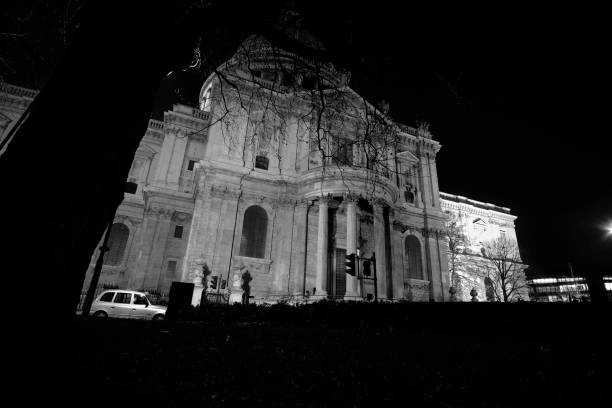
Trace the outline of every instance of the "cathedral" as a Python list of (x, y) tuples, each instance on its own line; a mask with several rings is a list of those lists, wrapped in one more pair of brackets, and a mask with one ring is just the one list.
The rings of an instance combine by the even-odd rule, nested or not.
[[(472, 246), (501, 235), (515, 241), (514, 218), (509, 209), (439, 192), (436, 156), (441, 147), (425, 125), (413, 127), (395, 122), (387, 116), (384, 106), (372, 106), (349, 87), (350, 73), (335, 68), (332, 63), (282, 50), (260, 36), (251, 36), (241, 46), (236, 55), (216, 69), (201, 86), (199, 107), (177, 104), (163, 114), (163, 121), (151, 119), (133, 161), (128, 180), (137, 184), (135, 193), (127, 193), (115, 216), (100, 282), (137, 290), (167, 292), (174, 281), (195, 283), (194, 304), (198, 304), (202, 290), (221, 296), (231, 303), (241, 301), (245, 274), (250, 275), (250, 294), (255, 302), (298, 301), (324, 299), (351, 300), (371, 299), (443, 302), (452, 298), (446, 225), (450, 216), (459, 216)], [(0, 95), (0, 130), (4, 141), (37, 92), (5, 84)], [(305, 49), (318, 50), (323, 46), (303, 32), (298, 39)], [(485, 300), (486, 287), (483, 279), (475, 278), (473, 284), (477, 298)], [(346, 273), (346, 255), (356, 254), (356, 275)], [(376, 272), (376, 279), (361, 279), (364, 267)], [(99, 252), (93, 255), (85, 284), (89, 282)], [(471, 297), (462, 292), (460, 301)]]

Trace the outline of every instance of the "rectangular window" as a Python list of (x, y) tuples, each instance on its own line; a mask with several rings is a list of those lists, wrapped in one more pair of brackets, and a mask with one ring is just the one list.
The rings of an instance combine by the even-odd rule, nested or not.
[(260, 169), (267, 170), (268, 170), (269, 163), (269, 159), (266, 157), (261, 155), (257, 155), (256, 158), (255, 167)]
[(350, 145), (350, 141), (346, 139), (340, 139), (335, 153), (333, 159), (334, 164), (345, 165), (352, 165), (352, 145)]
[(176, 260), (169, 260), (167, 266), (167, 273), (170, 274), (174, 274), (176, 270), (177, 262)]
[(196, 161), (194, 160), (189, 160), (187, 168), (188, 171), (193, 171), (194, 169), (194, 168)]
[(181, 239), (183, 235), (183, 226), (178, 225), (176, 226), (175, 227), (174, 234), (174, 238), (176, 238)]

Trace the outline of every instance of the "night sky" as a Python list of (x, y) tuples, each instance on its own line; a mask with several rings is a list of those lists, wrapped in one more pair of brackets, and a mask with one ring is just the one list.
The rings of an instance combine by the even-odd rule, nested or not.
[(612, 222), (612, 189), (609, 142), (610, 134), (603, 122), (609, 117), (609, 71), (606, 67), (602, 10), (543, 8), (517, 4), (488, 8), (403, 7), (377, 2), (361, 9), (338, 8), (336, 16), (330, 14), (328, 22), (311, 29), (326, 27), (332, 31), (321, 30), (321, 36), (334, 38), (335, 27), (331, 20), (343, 20), (349, 27), (352, 54), (356, 57), (352, 86), (372, 100), (386, 99), (390, 101), (391, 115), (397, 120), (413, 126), (418, 119), (429, 122), (435, 138), (443, 145), (437, 161), (441, 191), (507, 207), (517, 216), (517, 233), (523, 257), (539, 273), (569, 274), (568, 261), (576, 274), (599, 273), (612, 274), (612, 237), (607, 238), (603, 225)]
[[(493, 7), (401, 7), (393, 2), (378, 1), (360, 5), (347, 1), (333, 2), (317, 0), (297, 3), (303, 17), (303, 25), (324, 43), (333, 59), (352, 70), (351, 87), (374, 103), (384, 99), (390, 102), (390, 114), (397, 121), (414, 126), (417, 121), (428, 121), (435, 138), (443, 145), (437, 161), (441, 191), (507, 207), (517, 216), (517, 233), (524, 260), (540, 273), (569, 274), (568, 262), (572, 263), (575, 274), (612, 273), (612, 237), (607, 237), (603, 225), (612, 222), (612, 187), (608, 143), (610, 135), (605, 123), (609, 110), (610, 72), (605, 60), (610, 48), (605, 43), (603, 11), (592, 9), (535, 8), (526, 4), (510, 3)], [(33, 87), (41, 77), (31, 67), (52, 64), (40, 61), (41, 55), (53, 60), (60, 56), (48, 34), (53, 28), (44, 17), (44, 24), (30, 25), (27, 39), (2, 38), (2, 47), (11, 54), (12, 71), (3, 67), (3, 76), (8, 82)], [(198, 92), (202, 79), (196, 75), (176, 73), (172, 86), (165, 82), (160, 99), (167, 101), (168, 90), (179, 85), (192, 100)], [(34, 38), (46, 38), (34, 57), (23, 45)], [(230, 23), (238, 25), (244, 17), (238, 16)], [(37, 9), (38, 14), (52, 14), (49, 10)], [(228, 2), (228, 12), (236, 5)], [(14, 58), (22, 50), (23, 59)]]

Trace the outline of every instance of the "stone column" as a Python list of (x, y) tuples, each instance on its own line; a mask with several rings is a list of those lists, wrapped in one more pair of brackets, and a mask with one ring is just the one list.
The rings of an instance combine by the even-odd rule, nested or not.
[[(346, 248), (346, 255), (356, 254), (357, 242), (357, 228), (356, 205), (356, 198), (349, 195), (345, 196), (346, 208), (346, 221), (347, 225)], [(360, 297), (360, 292), (359, 281), (356, 276), (346, 274), (346, 287), (345, 300), (356, 300), (357, 297)]]
[(318, 199), (319, 209), (318, 238), (317, 241), (317, 258), (316, 281), (316, 291), (315, 296), (318, 298), (327, 296), (327, 283), (328, 261), (328, 208), (330, 197), (328, 196), (323, 196)]
[(301, 201), (296, 204), (294, 221), (293, 226), (293, 242), (291, 260), (290, 293), (295, 296), (302, 296), (304, 288), (304, 282), (306, 270), (305, 257), (307, 249), (307, 221), (308, 201)]
[(387, 299), (387, 263), (386, 254), (385, 235), (384, 214), (383, 207), (384, 201), (380, 200), (374, 200), (373, 204), (374, 214), (374, 233), (376, 261), (377, 283), (377, 290), (379, 299)]

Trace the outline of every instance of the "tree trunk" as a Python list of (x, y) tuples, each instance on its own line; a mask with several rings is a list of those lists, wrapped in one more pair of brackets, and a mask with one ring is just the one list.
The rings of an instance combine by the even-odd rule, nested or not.
[[(4, 259), (19, 260), (22, 264), (13, 274), (14, 283), (25, 284), (34, 271), (41, 271), (34, 281), (44, 280), (45, 299), (53, 294), (53, 313), (64, 317), (73, 315), (88, 264), (109, 218), (122, 200), (124, 186), (134, 154), (146, 129), (159, 81), (167, 72), (188, 60), (193, 40), (171, 20), (173, 13), (157, 9), (152, 5), (144, 9), (105, 2), (89, 2), (84, 8), (82, 29), (52, 77), (31, 106), (31, 114), (18, 131), (0, 161), (0, 174), (3, 191), (4, 221), (3, 229)], [(37, 254), (40, 260), (38, 264), (25, 264), (25, 260), (36, 259)]]

